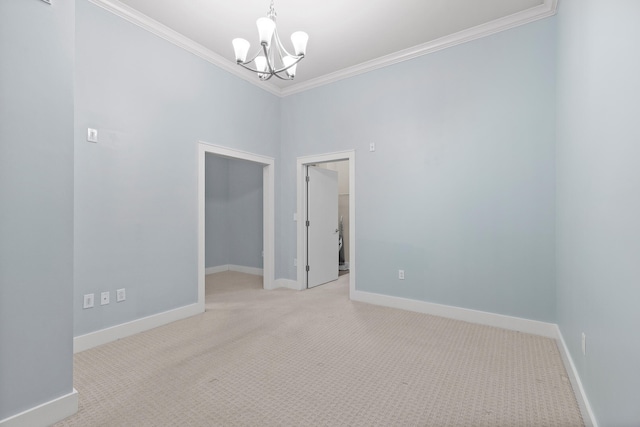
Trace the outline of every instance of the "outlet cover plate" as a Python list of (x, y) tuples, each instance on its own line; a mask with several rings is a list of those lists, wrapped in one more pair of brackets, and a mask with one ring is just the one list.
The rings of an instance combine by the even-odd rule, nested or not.
[(116, 294), (117, 302), (121, 302), (126, 300), (126, 293), (125, 288), (124, 288), (116, 290)]

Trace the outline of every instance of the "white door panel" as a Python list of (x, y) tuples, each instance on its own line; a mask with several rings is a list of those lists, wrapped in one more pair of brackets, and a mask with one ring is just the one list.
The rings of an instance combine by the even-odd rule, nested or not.
[(307, 264), (308, 268), (307, 277), (307, 287), (310, 288), (338, 279), (338, 273), (338, 172), (310, 166), (306, 168), (308, 173), (307, 192), (307, 218), (308, 222), (307, 233)]

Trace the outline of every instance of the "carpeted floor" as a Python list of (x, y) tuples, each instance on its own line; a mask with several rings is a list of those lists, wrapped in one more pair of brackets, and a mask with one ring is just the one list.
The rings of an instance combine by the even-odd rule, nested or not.
[(583, 426), (583, 422), (556, 344), (550, 339), (416, 313), (351, 302), (348, 298), (348, 274), (335, 282), (302, 292), (287, 290), (263, 291), (260, 277), (231, 272), (207, 276), (206, 313), (92, 349), (75, 355), (74, 381), (80, 397), (80, 411), (57, 426), (467, 426)]

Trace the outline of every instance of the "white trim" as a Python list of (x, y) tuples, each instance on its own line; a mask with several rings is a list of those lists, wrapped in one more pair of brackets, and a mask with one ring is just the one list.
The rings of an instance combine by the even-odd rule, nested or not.
[(377, 305), (433, 315), (472, 323), (528, 333), (555, 339), (557, 335), (556, 325), (550, 323), (480, 311), (445, 305), (410, 299), (379, 294), (360, 291), (356, 291), (351, 294), (351, 300)]
[(283, 97), (401, 62), (484, 37), (541, 19), (556, 15), (558, 0), (545, 0), (542, 4), (514, 14), (419, 45), (313, 79), (298, 83), (283, 89), (271, 84), (262, 82), (251, 73), (238, 66), (232, 61), (210, 50), (177, 32), (117, 0), (88, 0), (92, 3), (140, 27), (238, 77), (272, 94)]
[(281, 96), (287, 96), (375, 70), (448, 48), (475, 40), (541, 19), (555, 15), (557, 10), (557, 0), (544, 0), (543, 4), (514, 14), (449, 35), (375, 59), (350, 67), (316, 78), (304, 81), (288, 87), (281, 90)]
[(207, 267), (205, 270), (205, 275), (214, 274), (222, 272), (229, 271), (229, 266), (230, 265), (227, 264), (218, 266), (211, 267)]
[(0, 427), (20, 427), (43, 426), (51, 425), (68, 417), (74, 414), (78, 411), (78, 391), (74, 388), (72, 392), (68, 394), (42, 404), (10, 417), (0, 420)]
[(92, 3), (128, 21), (173, 44), (238, 77), (260, 88), (277, 96), (281, 96), (281, 90), (277, 87), (271, 84), (266, 84), (258, 79), (253, 73), (249, 74), (242, 68), (230, 60), (218, 54), (164, 25), (158, 22), (125, 4), (117, 0), (88, 0)]
[(377, 305), (433, 315), (494, 327), (538, 335), (556, 340), (559, 350), (586, 427), (598, 427), (597, 421), (568, 348), (561, 332), (557, 324), (543, 322), (527, 319), (468, 309), (391, 296), (359, 291), (355, 291), (350, 294), (352, 300)]
[(263, 276), (263, 269), (261, 268), (250, 267), (237, 265), (229, 265), (229, 271), (239, 272), (242, 273), (259, 276)]
[(298, 157), (296, 164), (297, 174), (296, 178), (297, 186), (297, 258), (298, 262), (297, 275), (298, 289), (306, 289), (305, 276), (305, 268), (306, 252), (307, 245), (306, 240), (306, 233), (304, 232), (306, 213), (306, 196), (305, 173), (304, 169), (306, 165), (318, 163), (332, 162), (345, 160), (349, 161), (349, 253), (350, 263), (349, 286), (349, 293), (351, 297), (355, 291), (356, 277), (356, 219), (355, 170), (355, 149), (345, 151)]
[(298, 281), (287, 279), (277, 279), (274, 283), (274, 287), (277, 288), (285, 288), (295, 290), (302, 290)]
[(259, 268), (243, 266), (237, 265), (228, 264), (224, 265), (210, 267), (205, 268), (205, 275), (213, 274), (228, 271), (233, 271), (238, 272), (260, 276), (263, 276), (263, 269)]
[(193, 316), (204, 312), (204, 306), (196, 303), (138, 319), (111, 327), (103, 329), (83, 335), (74, 338), (74, 354), (83, 351), (145, 331), (179, 320)]
[[(275, 177), (275, 160), (269, 157), (216, 145), (202, 141), (198, 141), (198, 241), (198, 302), (204, 310), (205, 292), (205, 276), (206, 272), (205, 263), (205, 155), (209, 153), (228, 158), (246, 160), (263, 165), (263, 269), (259, 275), (263, 275), (263, 289), (273, 289), (275, 277)], [(251, 270), (250, 274), (257, 274), (257, 269)], [(232, 265), (227, 267), (231, 269)], [(250, 270), (242, 270), (247, 272)]]
[(586, 427), (598, 427), (595, 415), (592, 409), (578, 373), (561, 331), (557, 324), (556, 329), (558, 347), (571, 383)]

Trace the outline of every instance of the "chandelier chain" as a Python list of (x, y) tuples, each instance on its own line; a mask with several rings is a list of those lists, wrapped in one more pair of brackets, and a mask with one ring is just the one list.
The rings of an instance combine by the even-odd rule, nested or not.
[(271, 0), (270, 4), (270, 8), (268, 13), (267, 16), (268, 17), (275, 21), (277, 16), (275, 9), (274, 2), (274, 0)]

